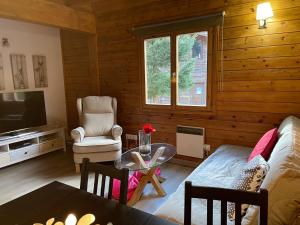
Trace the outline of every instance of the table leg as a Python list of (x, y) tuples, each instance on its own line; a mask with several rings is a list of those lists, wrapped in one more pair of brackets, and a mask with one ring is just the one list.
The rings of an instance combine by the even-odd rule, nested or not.
[(141, 179), (139, 183), (137, 188), (132, 196), (132, 198), (128, 201), (127, 205), (132, 206), (138, 202), (142, 195), (143, 191), (145, 187), (148, 182), (151, 182), (159, 196), (163, 197), (164, 195), (165, 197), (166, 193), (162, 187), (156, 175), (155, 174), (155, 169), (157, 168), (153, 168), (149, 170), (148, 170), (144, 176)]
[(148, 178), (145, 176), (143, 176), (140, 181), (130, 200), (128, 201), (127, 205), (132, 206), (138, 202), (142, 195), (143, 191), (145, 187), (148, 182)]
[(154, 173), (151, 178), (151, 182), (158, 194), (158, 195), (162, 197), (166, 195), (166, 193), (162, 187), (156, 175)]

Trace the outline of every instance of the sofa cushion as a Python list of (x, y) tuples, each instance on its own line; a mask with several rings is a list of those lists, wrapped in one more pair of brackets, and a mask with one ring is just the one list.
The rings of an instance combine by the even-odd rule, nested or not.
[(299, 118), (298, 118), (294, 116), (289, 116), (283, 120), (280, 125), (278, 129), (280, 138), (283, 134), (284, 134), (289, 132), (294, 129), (295, 129), (296, 124), (300, 123), (299, 122)]
[[(183, 225), (184, 215), (184, 182), (187, 180), (192, 181), (193, 185), (210, 186), (217, 187), (230, 188), (233, 182), (247, 163), (248, 157), (252, 149), (251, 148), (229, 145), (225, 145), (220, 147), (185, 179), (179, 186), (175, 193), (172, 194), (168, 199), (155, 213), (157, 215), (161, 217)], [(193, 213), (192, 214), (192, 224), (202, 225), (206, 224), (206, 200), (198, 199), (193, 199), (192, 204)], [(216, 225), (220, 224), (220, 209), (221, 207), (219, 202), (215, 201), (214, 204), (214, 221)], [(234, 224), (234, 222), (228, 220), (228, 224)]]
[(279, 129), (275, 128), (271, 130), (270, 130), (263, 135), (257, 143), (250, 155), (248, 159), (249, 162), (251, 160), (258, 155), (261, 155), (265, 160), (269, 160), (268, 159), (277, 141), (278, 137), (278, 130)]
[[(263, 182), (261, 187), (267, 189), (269, 192), (269, 213), (268, 222), (273, 225), (292, 224), (296, 214), (299, 213), (300, 205), (300, 138), (300, 120), (295, 117), (287, 117), (282, 123), (279, 128), (280, 137), (272, 152), (268, 162), (270, 169)], [(258, 212), (257, 207), (249, 207), (244, 218), (246, 224), (253, 224), (253, 218), (257, 218)]]
[(85, 132), (85, 136), (91, 137), (104, 135), (105, 136), (112, 135), (112, 128), (114, 124), (114, 114), (112, 113), (94, 114), (88, 113), (82, 114), (83, 126)]
[[(240, 174), (234, 182), (233, 187), (233, 189), (241, 190), (245, 191), (256, 192), (258, 191), (269, 168), (268, 164), (265, 160), (261, 155), (258, 155), (250, 161), (242, 170)], [(229, 219), (234, 220), (235, 218), (235, 204), (233, 203), (228, 203), (228, 215)], [(244, 216), (249, 206), (248, 204), (242, 204), (241, 209), (242, 207), (241, 212), (242, 216)]]

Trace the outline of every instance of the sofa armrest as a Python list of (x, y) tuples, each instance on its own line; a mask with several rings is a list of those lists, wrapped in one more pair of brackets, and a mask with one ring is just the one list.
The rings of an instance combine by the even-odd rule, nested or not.
[(123, 132), (123, 130), (121, 126), (117, 125), (113, 125), (112, 130), (112, 135), (115, 140), (116, 140), (120, 139)]
[(76, 142), (74, 143), (78, 143), (82, 142), (83, 138), (84, 138), (85, 134), (84, 128), (80, 127), (77, 128), (72, 130), (71, 133), (71, 135), (72, 139)]

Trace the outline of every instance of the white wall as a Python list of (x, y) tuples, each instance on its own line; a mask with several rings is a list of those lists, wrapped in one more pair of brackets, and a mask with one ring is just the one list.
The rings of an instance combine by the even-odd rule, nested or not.
[[(1, 42), (0, 45), (0, 54), (2, 54), (4, 71), (5, 88), (6, 86), (5, 92), (15, 92), (13, 83), (11, 66), (10, 61), (10, 54), (13, 53), (26, 55), (27, 68), (27, 72), (29, 80), (29, 89), (18, 90), (20, 91), (39, 90), (44, 90), (47, 118), (48, 124), (55, 124), (66, 125), (66, 108), (64, 84), (62, 58), (60, 38), (60, 33), (59, 29), (55, 28), (5, 19), (0, 19), (0, 41), (4, 38), (8, 38), (10, 47), (3, 47)], [(48, 81), (48, 87), (42, 88), (35, 88), (32, 58), (33, 54), (43, 55), (46, 56), (46, 60)]]

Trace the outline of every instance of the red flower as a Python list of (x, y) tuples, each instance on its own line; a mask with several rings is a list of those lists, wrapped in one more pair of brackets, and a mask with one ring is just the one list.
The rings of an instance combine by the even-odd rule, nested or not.
[(157, 129), (153, 128), (151, 124), (145, 124), (143, 127), (144, 133), (149, 134), (155, 132), (156, 130)]

